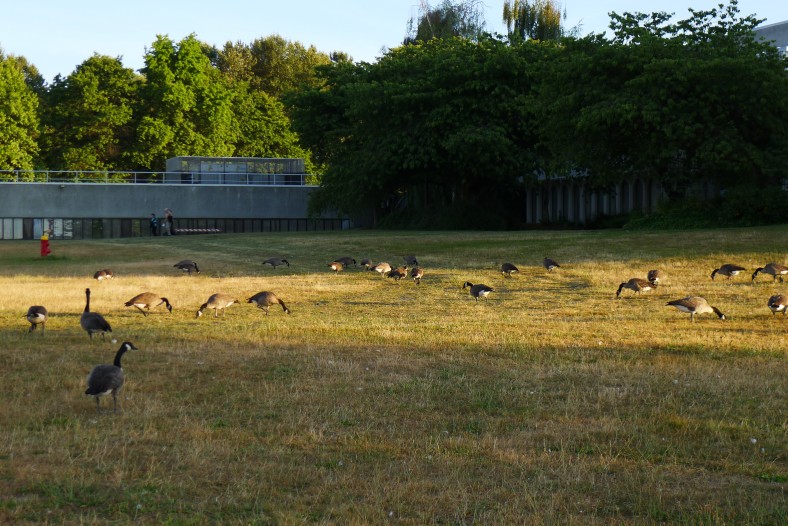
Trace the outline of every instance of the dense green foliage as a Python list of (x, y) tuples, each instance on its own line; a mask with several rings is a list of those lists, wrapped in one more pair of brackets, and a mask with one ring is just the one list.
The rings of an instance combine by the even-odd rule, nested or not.
[(95, 55), (77, 67), (74, 73), (66, 78), (57, 77), (49, 88), (45, 97), (44, 132), (41, 140), (44, 165), (67, 170), (120, 170), (127, 166), (126, 153), (132, 145), (132, 127), (133, 109), (142, 79), (130, 69), (123, 67), (119, 59)]
[(409, 225), (433, 223), (429, 215), (435, 209), (474, 206), (470, 212), (501, 228), (518, 204), (519, 177), (525, 167), (534, 167), (532, 152), (527, 146), (536, 141), (526, 113), (528, 96), (533, 80), (528, 63), (544, 50), (537, 46), (512, 47), (491, 38), (478, 43), (457, 39), (436, 39), (391, 51), (376, 64), (344, 65), (323, 70), (326, 86), (300, 92), (293, 116), (304, 141), (310, 145), (317, 158), (329, 165), (313, 206), (335, 206), (344, 212), (373, 208), (380, 218), (399, 211), (410, 219)]
[(433, 40), (392, 50), (376, 64), (339, 65), (321, 69), (323, 85), (298, 92), (292, 100), (294, 123), (306, 145), (327, 164), (322, 187), (313, 204), (315, 211), (335, 207), (352, 214), (374, 209), (374, 221), (422, 228), (451, 226), (438, 218), (462, 218), (454, 227), (496, 228), (520, 225), (520, 190), (536, 177), (560, 177), (573, 172), (586, 173), (591, 186), (604, 187), (629, 178), (658, 181), (674, 199), (682, 197), (691, 183), (701, 179), (724, 189), (738, 184), (777, 188), (785, 177), (788, 157), (788, 79), (785, 61), (771, 44), (755, 40), (753, 30), (761, 21), (751, 16), (739, 17), (736, 2), (708, 11), (692, 11), (689, 18), (670, 25), (671, 14), (612, 14), (613, 39), (598, 35), (540, 41), (528, 32), (504, 42), (490, 37), (476, 42), (459, 39)]
[(561, 15), (560, 6), (553, 0), (505, 0), (503, 10), (503, 20), (506, 24), (510, 39), (517, 41), (532, 39), (543, 41), (559, 39), (565, 33), (561, 23)]
[(32, 169), (34, 157), (38, 154), (37, 138), (39, 123), (37, 112), (38, 106), (38, 99), (32, 88), (27, 84), (22, 65), (16, 58), (6, 56), (0, 49), (0, 167), (15, 169)]
[(123, 66), (120, 59), (96, 54), (81, 64), (68, 77), (57, 76), (48, 87), (35, 68), (22, 57), (0, 57), (0, 139), (0, 169), (48, 169), (80, 172), (82, 178), (94, 177), (91, 172), (132, 170), (143, 171), (162, 171), (167, 158), (180, 155), (282, 157), (305, 158), (308, 169), (314, 170), (309, 151), (301, 147), (280, 98), (284, 92), (311, 81), (316, 65), (331, 63), (330, 56), (277, 37), (257, 40), (250, 46), (228, 43), (222, 51), (206, 45), (191, 35), (178, 42), (160, 35), (145, 53), (145, 66), (138, 74)]
[(445, 1), (435, 8), (423, 9), (402, 46), (388, 51), (375, 63), (355, 63), (343, 52), (327, 55), (276, 35), (214, 49), (190, 35), (178, 43), (160, 35), (145, 53), (145, 67), (137, 74), (110, 57), (95, 55), (48, 87), (24, 57), (0, 57), (0, 169), (107, 170), (161, 171), (167, 158), (180, 155), (302, 157), (323, 184), (310, 205), (314, 212), (336, 210), (381, 226), (429, 228), (516, 228), (522, 225), (523, 191), (541, 179), (586, 174), (590, 187), (605, 188), (624, 180), (657, 181), (673, 200), (684, 198), (693, 182), (704, 181), (732, 196), (736, 187), (779, 189), (788, 175), (788, 67), (776, 48), (753, 37), (760, 19), (739, 15), (737, 0), (672, 23), (672, 14), (611, 13), (612, 38), (594, 34), (579, 39), (561, 26), (560, 4), (552, 1), (504, 1), (503, 17), (510, 33), (504, 37), (483, 34), (478, 1)]
[(603, 186), (629, 176), (657, 180), (676, 198), (695, 180), (706, 180), (724, 188), (744, 182), (760, 185), (775, 184), (786, 175), (784, 169), (788, 147), (788, 78), (776, 48), (754, 41), (752, 31), (759, 21), (749, 16), (737, 21), (733, 6), (724, 11), (695, 12), (691, 18), (672, 25), (666, 22), (670, 15), (613, 15), (614, 38), (611, 42), (600, 37), (565, 40), (563, 51), (545, 66), (539, 99), (544, 103), (535, 105), (542, 130), (541, 137), (553, 172), (582, 168), (588, 170), (597, 185)]
[(459, 37), (474, 41), (478, 40), (483, 34), (485, 25), (481, 3), (477, 0), (462, 0), (458, 1), (445, 0), (436, 7), (429, 7), (427, 3), (422, 3), (422, 9), (418, 16), (410, 19), (408, 25), (408, 34), (403, 43), (412, 44), (420, 41), (424, 42), (435, 38), (444, 39), (448, 38)]

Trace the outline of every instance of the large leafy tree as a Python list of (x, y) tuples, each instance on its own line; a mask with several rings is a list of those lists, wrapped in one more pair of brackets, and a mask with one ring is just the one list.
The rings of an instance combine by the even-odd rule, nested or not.
[(464, 0), (460, 1), (444, 0), (441, 4), (435, 7), (431, 7), (425, 2), (421, 2), (421, 10), (417, 18), (410, 19), (408, 25), (408, 34), (405, 40), (406, 44), (429, 40), (435, 38), (445, 38), (460, 37), (475, 41), (482, 37), (484, 30), (485, 24), (481, 2), (477, 0)]
[(349, 213), (372, 209), (379, 218), (401, 210), (416, 223), (437, 210), (472, 212), (463, 215), (466, 226), (511, 226), (518, 218), (520, 177), (531, 163), (529, 145), (533, 140), (523, 101), (533, 81), (528, 64), (537, 54), (536, 46), (513, 48), (491, 39), (476, 43), (460, 38), (434, 40), (393, 50), (375, 64), (341, 65), (324, 70), (325, 85), (300, 93), (294, 103), (294, 121), (303, 138), (319, 159), (330, 163), (313, 206), (334, 207)]
[(310, 167), (310, 153), (299, 145), (299, 137), (293, 130), (281, 102), (261, 91), (255, 91), (239, 86), (234, 101), (234, 110), (239, 131), (239, 135), (235, 145), (234, 155), (242, 157), (265, 157), (304, 158)]
[(138, 90), (142, 83), (142, 78), (123, 66), (120, 59), (105, 56), (95, 55), (77, 67), (75, 71), (66, 78), (56, 77), (47, 94), (43, 120), (45, 132), (42, 139), (45, 152), (45, 162), (49, 169), (60, 170), (123, 170), (126, 166), (125, 154), (131, 146), (133, 137), (132, 116)]
[(724, 187), (742, 183), (765, 184), (778, 178), (788, 156), (788, 135), (784, 129), (788, 118), (788, 82), (785, 65), (774, 47), (756, 41), (752, 31), (760, 21), (751, 16), (740, 18), (735, 0), (726, 7), (704, 11), (692, 11), (689, 18), (672, 25), (668, 13), (612, 15), (612, 28), (616, 35), (611, 41), (598, 36), (566, 41), (562, 52), (543, 72), (538, 108), (543, 141), (554, 174), (574, 168), (586, 170), (596, 184), (605, 185), (624, 178), (637, 176), (658, 180), (670, 191), (679, 196), (690, 183), (700, 180), (713, 181)]
[(280, 98), (287, 92), (296, 89), (302, 85), (315, 84), (315, 70), (317, 66), (330, 64), (332, 60), (329, 55), (318, 51), (314, 46), (305, 47), (302, 43), (289, 41), (278, 35), (272, 35), (267, 37), (257, 39), (249, 45), (239, 42), (226, 44), (218, 56), (217, 66), (229, 79), (247, 81), (252, 90), (265, 92), (269, 96)]
[(193, 34), (176, 44), (166, 36), (159, 36), (146, 53), (145, 67), (141, 70), (147, 81), (140, 91), (141, 98), (137, 116), (136, 142), (132, 157), (135, 167), (152, 170), (163, 170), (167, 157), (188, 155), (227, 156), (233, 155), (239, 132), (235, 121), (233, 108), (234, 94), (228, 85), (228, 81), (212, 63), (204, 45), (196, 39)]
[(38, 98), (33, 88), (28, 84), (25, 69), (26, 62), (4, 54), (0, 49), (0, 169), (9, 170), (18, 169), (27, 170), (32, 169), (39, 150), (38, 141), (39, 120), (38, 113)]
[(562, 14), (560, 4), (554, 0), (505, 0), (503, 8), (503, 20), (506, 24), (509, 37), (512, 41), (519, 41), (530, 39), (542, 41), (551, 40), (557, 40), (566, 34), (562, 24)]

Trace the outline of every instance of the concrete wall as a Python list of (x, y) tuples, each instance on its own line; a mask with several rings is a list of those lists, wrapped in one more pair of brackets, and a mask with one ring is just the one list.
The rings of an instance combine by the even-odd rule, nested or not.
[(306, 218), (308, 196), (317, 187), (297, 186), (261, 186), (133, 184), (54, 183), (0, 183), (0, 218), (60, 217), (65, 218), (148, 218), (152, 212), (162, 217), (165, 206), (171, 208), (176, 218)]

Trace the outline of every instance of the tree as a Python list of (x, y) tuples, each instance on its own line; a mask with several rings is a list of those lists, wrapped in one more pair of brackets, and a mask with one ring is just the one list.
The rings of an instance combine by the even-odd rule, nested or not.
[(219, 53), (216, 66), (232, 83), (243, 82), (251, 83), (254, 76), (253, 69), (256, 63), (256, 59), (250, 47), (239, 41), (235, 43), (227, 42)]
[(310, 153), (299, 145), (299, 139), (297, 135), (292, 129), (290, 121), (285, 113), (283, 104), (263, 92), (238, 89), (234, 104), (234, 110), (238, 127), (240, 133), (235, 145), (234, 155), (242, 157), (267, 157), (304, 158), (309, 166)]
[(293, 117), (296, 128), (319, 160), (329, 163), (312, 209), (335, 208), (351, 214), (373, 210), (378, 220), (395, 215), (405, 216), (409, 225), (428, 227), (448, 226), (432, 219), (452, 217), (464, 226), (504, 228), (518, 223), (520, 179), (532, 164), (529, 145), (534, 141), (523, 100), (533, 81), (527, 61), (536, 59), (539, 51), (534, 47), (516, 49), (490, 38), (477, 43), (458, 38), (435, 40), (392, 50), (376, 64), (340, 65), (320, 70), (325, 84), (295, 95)]
[(54, 170), (121, 170), (125, 168), (125, 153), (131, 148), (133, 136), (132, 116), (138, 90), (143, 80), (129, 68), (124, 68), (120, 59), (96, 54), (78, 66), (73, 73), (64, 79), (58, 75), (47, 92), (43, 121), (45, 131), (41, 140), (44, 145), (46, 166)]
[(7, 170), (32, 170), (39, 150), (37, 142), (39, 125), (38, 108), (38, 99), (33, 89), (27, 84), (24, 68), (26, 61), (21, 61), (12, 56), (6, 56), (0, 48), (0, 169)]
[[(509, 37), (512, 41), (531, 39), (542, 41), (551, 40), (557, 40), (565, 34), (561, 23), (562, 15), (560, 5), (554, 0), (505, 0), (503, 10), (503, 20), (506, 24)], [(565, 11), (562, 18), (566, 18)]]
[(459, 37), (474, 41), (478, 40), (483, 34), (485, 24), (483, 16), (483, 7), (481, 2), (477, 0), (467, 0), (454, 2), (450, 0), (444, 0), (440, 6), (432, 8), (425, 2), (421, 2), (421, 10), (418, 16), (418, 21), (412, 18), (408, 21), (408, 35), (405, 39), (404, 44), (412, 44), (419, 41), (427, 41), (433, 38), (446, 38)]
[(291, 42), (278, 35), (273, 35), (268, 37), (255, 40), (250, 47), (251, 54), (254, 59), (251, 69), (254, 75), (250, 82), (253, 89), (262, 91), (275, 98), (281, 98), (283, 94), (302, 85), (312, 85), (315, 81), (315, 67), (332, 63), (329, 55), (320, 52), (313, 46), (306, 47), (298, 42)]
[(788, 120), (788, 78), (785, 73), (785, 64), (774, 47), (756, 41), (752, 30), (760, 21), (751, 16), (740, 18), (735, 0), (725, 8), (691, 12), (690, 18), (671, 25), (667, 13), (612, 15), (613, 41), (596, 36), (578, 40), (566, 39), (562, 49), (542, 73), (543, 83), (535, 106), (552, 173), (564, 173), (570, 169), (585, 170), (599, 187), (626, 178), (640, 177), (659, 181), (672, 195), (679, 196), (695, 181), (709, 181), (726, 188), (746, 181), (749, 185), (772, 184), (784, 173), (788, 147), (785, 125)]
[(227, 80), (212, 64), (202, 44), (191, 34), (176, 45), (167, 36), (159, 36), (147, 52), (142, 72), (147, 81), (140, 91), (141, 99), (137, 113), (136, 142), (131, 158), (135, 167), (150, 170), (160, 170), (164, 168), (166, 159), (175, 156), (199, 155), (210, 156), (228, 156), (233, 154), (238, 135), (233, 109), (234, 93), (229, 89)]

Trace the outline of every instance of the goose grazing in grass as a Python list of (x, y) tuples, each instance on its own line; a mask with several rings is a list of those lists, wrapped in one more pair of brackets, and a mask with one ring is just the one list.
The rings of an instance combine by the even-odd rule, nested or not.
[(88, 287), (85, 291), (86, 297), (86, 305), (80, 319), (80, 325), (89, 335), (92, 340), (93, 333), (101, 333), (103, 338), (107, 332), (112, 332), (111, 326), (104, 318), (101, 314), (90, 311), (90, 299), (91, 291)]
[(190, 276), (192, 272), (201, 273), (197, 265), (194, 261), (186, 259), (188, 260), (183, 260), (177, 263), (173, 266), (185, 272)]
[(620, 284), (616, 293), (616, 297), (620, 297), (622, 290), (626, 288), (632, 290), (637, 294), (655, 289), (657, 285), (647, 280), (639, 278), (632, 278), (625, 282)]
[(500, 270), (502, 274), (507, 277), (511, 277), (513, 273), (519, 272), (519, 270), (514, 264), (506, 262), (501, 265)]
[(224, 317), (225, 311), (223, 310), (234, 304), (239, 304), (240, 302), (231, 295), (220, 293), (215, 293), (208, 298), (207, 302), (202, 304), (196, 314), (198, 318), (203, 315), (203, 311), (207, 309), (214, 309), (214, 317), (218, 317), (218, 311), (221, 310)]
[(277, 297), (275, 293), (268, 291), (263, 291), (254, 295), (247, 300), (248, 303), (253, 303), (259, 308), (265, 311), (266, 316), (269, 315), (269, 310), (270, 306), (278, 304), (280, 305), (286, 314), (290, 314), (290, 311), (282, 300)]
[(387, 276), (391, 272), (392, 268), (390, 264), (386, 262), (382, 262), (370, 268), (371, 271), (379, 272), (383, 276)]
[(393, 269), (388, 273), (388, 277), (393, 279), (398, 283), (403, 277), (407, 277), (408, 273), (408, 266), (404, 266)]
[(775, 281), (779, 278), (780, 283), (784, 282), (783, 278), (788, 272), (788, 267), (784, 266), (784, 265), (772, 262), (763, 267), (756, 269), (752, 276), (752, 281), (754, 281), (759, 273), (769, 274), (773, 276), (773, 281)]
[(114, 277), (112, 270), (108, 269), (102, 269), (94, 273), (93, 278), (100, 282), (104, 280), (108, 280)]
[(648, 270), (647, 277), (648, 281), (655, 285), (659, 285), (660, 281), (664, 280), (665, 275), (663, 271), (658, 269)]
[(410, 272), (411, 277), (417, 285), (420, 285), (421, 279), (422, 279), (424, 274), (424, 270), (420, 267), (413, 267)]
[(327, 266), (337, 274), (337, 273), (341, 272), (344, 268), (344, 266), (341, 262), (336, 261), (329, 263)]
[(468, 281), (463, 284), (463, 289), (470, 288), (470, 295), (478, 302), (479, 298), (483, 298), (486, 299), (490, 292), (494, 292), (494, 289), (486, 285), (482, 284), (474, 284)]
[(264, 261), (263, 260), (263, 265), (267, 265), (266, 264), (270, 265), (274, 268), (279, 267), (277, 266), (286, 265), (288, 268), (290, 265), (288, 261), (288, 260), (280, 258), (270, 258)]
[(368, 258), (365, 258), (361, 260), (360, 264), (365, 267), (366, 270), (369, 270), (373, 265), (373, 264), (372, 260)]
[(770, 297), (767, 304), (773, 315), (780, 311), (785, 316), (788, 309), (788, 297), (781, 294), (777, 294)]
[(552, 270), (556, 268), (560, 268), (560, 265), (554, 260), (550, 258), (546, 257), (543, 260), (543, 265), (547, 270), (551, 272)]
[(345, 268), (352, 266), (354, 266), (357, 264), (355, 259), (351, 257), (340, 257), (333, 261), (341, 263)]
[(124, 304), (127, 307), (132, 306), (137, 308), (144, 316), (148, 315), (151, 307), (156, 307), (165, 304), (167, 309), (171, 314), (172, 310), (172, 306), (167, 298), (151, 292), (145, 292), (135, 296)]
[(710, 305), (704, 298), (697, 296), (689, 296), (681, 299), (671, 301), (666, 303), (667, 306), (672, 306), (683, 312), (690, 314), (691, 321), (694, 322), (694, 318), (695, 314), (714, 313), (722, 320), (726, 320), (726, 316), (716, 307)]
[(34, 331), (38, 325), (41, 325), (41, 331), (43, 335), (48, 315), (47, 307), (41, 306), (30, 306), (25, 317), (31, 325), (28, 332)]
[(127, 341), (122, 344), (116, 354), (112, 365), (104, 364), (95, 366), (91, 371), (88, 377), (86, 395), (94, 396), (96, 400), (96, 407), (98, 412), (100, 409), (100, 397), (105, 395), (112, 394), (114, 405), (114, 412), (117, 412), (117, 396), (124, 383), (124, 374), (121, 365), (121, 360), (124, 353), (131, 350), (139, 350), (132, 343)]
[(717, 274), (724, 276), (726, 276), (728, 280), (732, 277), (737, 275), (746, 269), (738, 265), (732, 264), (724, 264), (718, 268), (713, 270), (711, 274), (711, 278), (713, 281)]
[(417, 259), (415, 255), (407, 255), (402, 257), (407, 266), (410, 267), (418, 266), (419, 264)]

